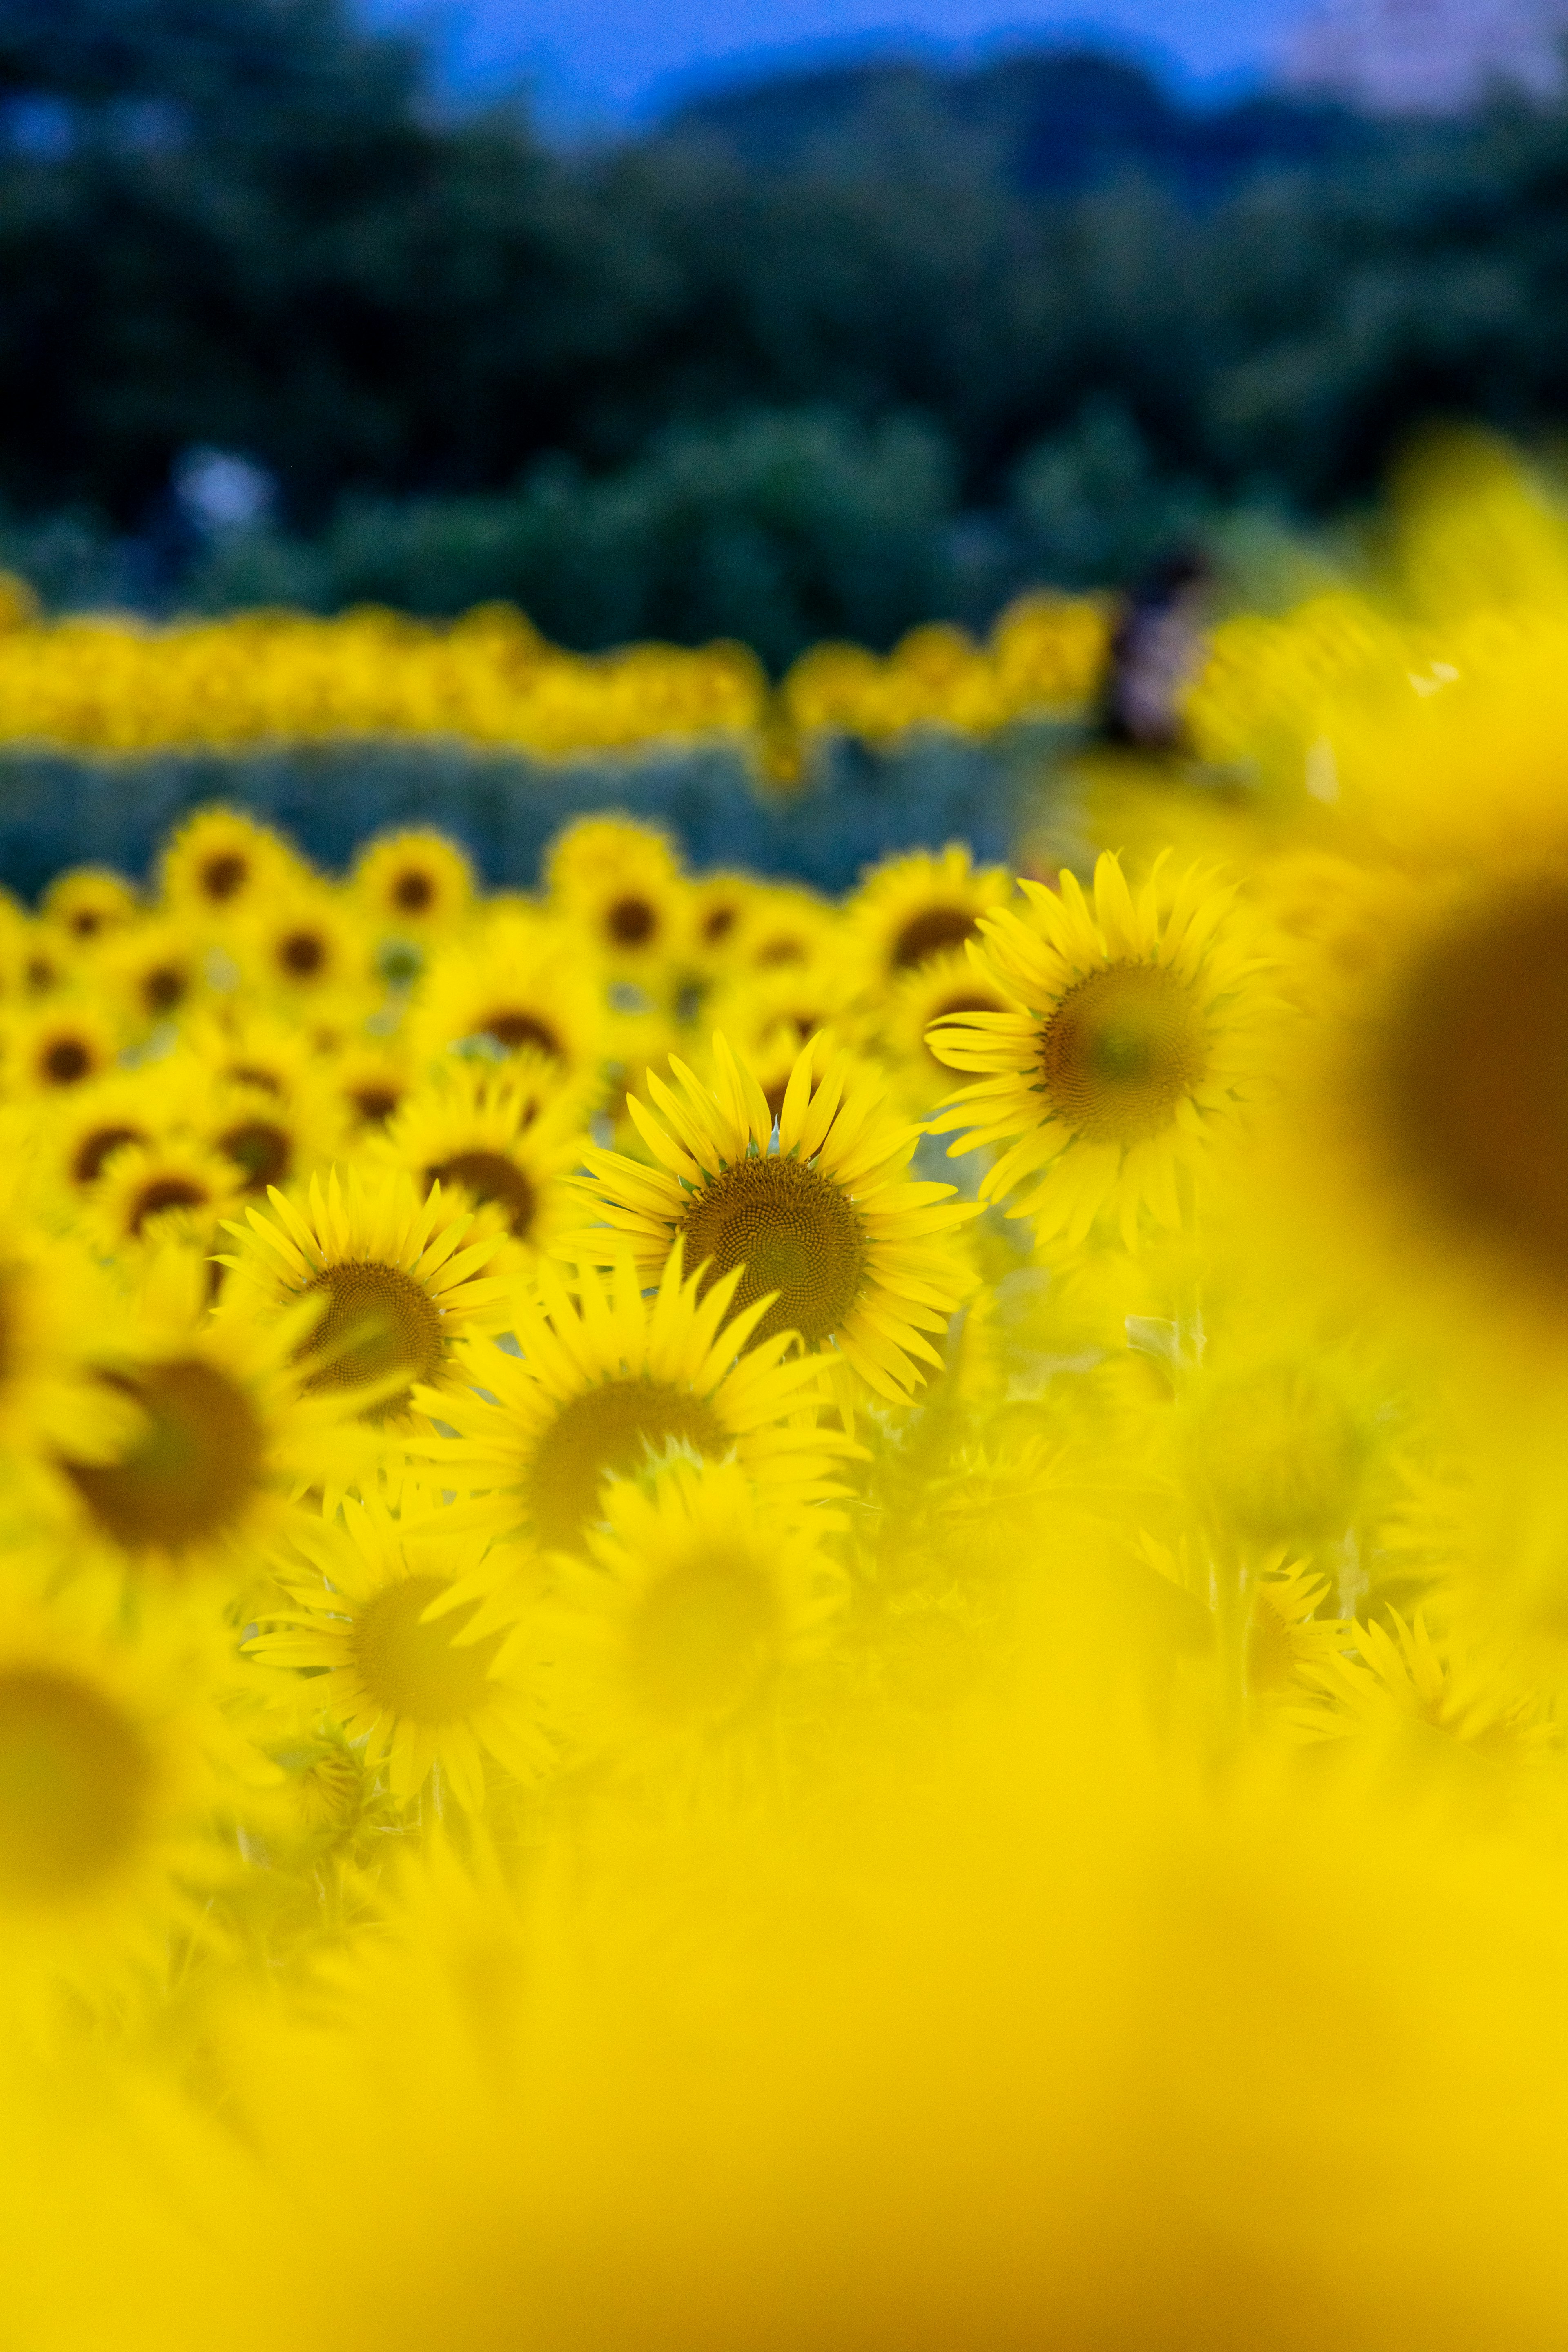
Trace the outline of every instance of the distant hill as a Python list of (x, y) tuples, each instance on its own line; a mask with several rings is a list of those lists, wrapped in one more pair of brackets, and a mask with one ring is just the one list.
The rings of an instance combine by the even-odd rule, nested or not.
[(1089, 50), (1057, 49), (1009, 56), (970, 69), (947, 70), (910, 61), (873, 61), (786, 74), (688, 101), (666, 118), (663, 137), (720, 143), (751, 170), (777, 173), (862, 172), (935, 142), (945, 153), (1024, 193), (1076, 195), (1132, 170), (1154, 178), (1195, 205), (1219, 201), (1242, 181), (1267, 171), (1312, 165), (1360, 152), (1374, 134), (1362, 118), (1340, 104), (1307, 97), (1266, 94), (1213, 109), (1185, 105), (1138, 65)]

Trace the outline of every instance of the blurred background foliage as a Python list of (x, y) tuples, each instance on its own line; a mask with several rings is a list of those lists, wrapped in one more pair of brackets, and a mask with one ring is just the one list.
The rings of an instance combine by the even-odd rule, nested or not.
[(53, 604), (216, 610), (266, 600), (330, 610), (367, 598), (436, 614), (508, 596), (560, 642), (586, 651), (636, 636), (746, 638), (776, 670), (823, 635), (885, 646), (914, 622), (940, 615), (979, 625), (1025, 584), (1129, 583), (1177, 547), (1257, 551), (1284, 529), (1355, 509), (1418, 422), (1463, 416), (1540, 443), (1568, 400), (1568, 110), (1510, 101), (1466, 121), (1371, 122), (1331, 106), (1272, 97), (1195, 111), (1131, 65), (1081, 53), (1014, 56), (963, 73), (885, 63), (805, 74), (696, 102), (635, 139), (564, 150), (542, 142), (520, 110), (458, 110), (438, 100), (416, 45), (366, 33), (339, 0), (0, 0), (0, 555)]

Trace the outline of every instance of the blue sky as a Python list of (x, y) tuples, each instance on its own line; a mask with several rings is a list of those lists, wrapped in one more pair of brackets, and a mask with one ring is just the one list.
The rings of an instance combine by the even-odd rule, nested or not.
[(435, 36), (451, 82), (472, 91), (494, 91), (531, 84), (544, 117), (564, 126), (610, 125), (643, 118), (680, 89), (869, 49), (910, 48), (969, 50), (1079, 36), (1148, 57), (1182, 79), (1220, 85), (1265, 74), (1274, 45), (1302, 0), (366, 0), (379, 22), (421, 25)]

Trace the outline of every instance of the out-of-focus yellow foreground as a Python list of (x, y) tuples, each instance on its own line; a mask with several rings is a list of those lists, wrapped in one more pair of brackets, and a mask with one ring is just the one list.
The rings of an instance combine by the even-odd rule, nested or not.
[(434, 835), (381, 840), (336, 884), (243, 815), (205, 811), (169, 845), (153, 897), (86, 869), (3, 920), (0, 1730), (4, 2345), (356, 2352), (978, 2352), (1555, 2347), (1568, 2298), (1562, 2146), (1568, 2053), (1568, 525), (1510, 458), (1466, 443), (1411, 469), (1376, 566), (1294, 612), (1225, 624), (1189, 696), (1184, 751), (1087, 758), (1079, 798), (1102, 854), (1018, 882), (952, 848), (883, 866), (841, 906), (747, 876), (687, 876), (661, 837), (609, 816), (562, 835), (541, 897), (477, 897), (462, 856)]

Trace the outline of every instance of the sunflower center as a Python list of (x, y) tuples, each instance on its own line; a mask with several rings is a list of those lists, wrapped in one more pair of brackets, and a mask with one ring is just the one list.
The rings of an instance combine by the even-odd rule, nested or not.
[(1201, 1082), (1207, 1069), (1208, 1044), (1205, 1024), (1189, 990), (1175, 974), (1156, 964), (1123, 961), (1095, 971), (1071, 989), (1045, 1026), (1040, 1038), (1040, 1069), (1044, 1090), (1053, 1113), (1075, 1134), (1093, 1143), (1130, 1145), (1158, 1134), (1171, 1124), (1177, 1104)]
[(286, 935), (279, 944), (278, 961), (290, 975), (299, 978), (312, 978), (321, 971), (327, 961), (326, 946), (321, 933), (302, 929)]
[[(403, 1374), (409, 1382), (432, 1379), (444, 1353), (441, 1314), (422, 1286), (402, 1269), (373, 1262), (348, 1262), (325, 1268), (306, 1288), (306, 1293), (326, 1292), (327, 1308), (302, 1354), (324, 1360), (305, 1384), (311, 1389), (353, 1389), (384, 1382), (393, 1375)], [(407, 1402), (408, 1387), (372, 1407), (369, 1417), (380, 1420)]]
[(889, 961), (894, 970), (915, 968), (938, 954), (963, 944), (977, 934), (976, 919), (969, 910), (956, 906), (933, 906), (921, 909), (904, 924), (894, 940)]
[(502, 1007), (491, 1013), (475, 1024), (477, 1034), (490, 1035), (504, 1048), (510, 1052), (530, 1045), (556, 1060), (564, 1059), (563, 1046), (555, 1033), (536, 1015), (522, 1009)]
[(400, 909), (411, 913), (423, 912), (430, 907), (436, 895), (434, 884), (427, 873), (412, 867), (399, 875), (393, 889), (394, 901)]
[(142, 1130), (127, 1126), (111, 1124), (93, 1130), (80, 1141), (71, 1164), (73, 1179), (79, 1184), (86, 1185), (97, 1181), (108, 1158), (123, 1144), (142, 1142), (147, 1139)]
[(673, 1442), (688, 1444), (706, 1459), (721, 1458), (732, 1442), (713, 1410), (693, 1393), (642, 1378), (606, 1381), (563, 1403), (537, 1446), (527, 1477), (526, 1488), (531, 1517), (541, 1542), (549, 1548), (570, 1549), (579, 1542), (584, 1526), (600, 1516), (599, 1497), (605, 1478), (631, 1474)]
[(489, 1672), (503, 1639), (499, 1632), (462, 1645), (457, 1639), (474, 1613), (474, 1604), (457, 1607), (430, 1623), (421, 1622), (425, 1611), (451, 1587), (449, 1580), (434, 1574), (415, 1574), (393, 1583), (374, 1595), (355, 1618), (351, 1645), (354, 1666), (366, 1695), (384, 1712), (422, 1724), (438, 1727), (464, 1719), (483, 1706), (489, 1694)]
[(639, 946), (647, 943), (657, 929), (657, 910), (647, 900), (635, 894), (627, 894), (613, 902), (606, 913), (606, 927), (611, 937), (620, 946)]
[(351, 1090), (350, 1097), (363, 1123), (368, 1125), (385, 1125), (398, 1107), (402, 1096), (388, 1087), (367, 1086)]
[(47, 1084), (63, 1087), (79, 1083), (92, 1068), (92, 1056), (89, 1048), (78, 1038), (63, 1037), (53, 1042), (41, 1057), (40, 1075)]
[(462, 1185), (479, 1205), (492, 1202), (505, 1210), (512, 1235), (525, 1240), (531, 1232), (537, 1207), (536, 1192), (524, 1171), (501, 1153), (477, 1149), (458, 1152), (426, 1170), (426, 1191), (436, 1182)]
[(148, 1423), (121, 1462), (105, 1465), (67, 1462), (64, 1467), (91, 1514), (111, 1538), (128, 1548), (157, 1547), (174, 1551), (219, 1536), (240, 1521), (261, 1480), (264, 1458), (263, 1430), (247, 1396), (215, 1367), (196, 1360), (178, 1360), (146, 1370), (134, 1381), (118, 1381), (143, 1410)]
[(222, 903), (235, 896), (248, 877), (248, 861), (237, 852), (226, 852), (210, 856), (200, 869), (201, 887), (205, 896), (216, 902)]
[(268, 1120), (253, 1119), (238, 1123), (218, 1138), (219, 1149), (244, 1171), (247, 1191), (259, 1192), (283, 1181), (289, 1171), (292, 1155), (292, 1140), (287, 1130)]
[(1428, 950), (1410, 974), (1383, 1043), (1374, 1076), (1381, 1113), (1406, 1165), (1444, 1212), (1460, 1226), (1560, 1279), (1568, 1277), (1568, 1202), (1562, 1174), (1568, 1154), (1568, 888), (1495, 908)]
[(709, 1181), (687, 1206), (679, 1229), (685, 1236), (685, 1263), (693, 1269), (710, 1260), (700, 1288), (740, 1265), (745, 1268), (735, 1296), (734, 1310), (742, 1310), (772, 1291), (779, 1295), (758, 1326), (752, 1342), (793, 1329), (812, 1344), (820, 1344), (843, 1324), (860, 1291), (867, 1271), (866, 1244), (860, 1221), (844, 1193), (813, 1167), (795, 1159), (770, 1155), (742, 1160)]
[(187, 992), (188, 982), (186, 973), (176, 965), (154, 966), (142, 976), (142, 988), (144, 1007), (150, 1015), (170, 1012), (180, 1003)]
[(629, 1672), (635, 1696), (647, 1711), (668, 1720), (729, 1713), (742, 1703), (760, 1681), (778, 1640), (777, 1600), (767, 1578), (751, 1564), (699, 1554), (665, 1575), (641, 1598), (630, 1631)]
[(0, 1675), (0, 1888), (14, 1898), (47, 1902), (89, 1892), (132, 1851), (142, 1821), (152, 1774), (151, 1760), (137, 1731), (102, 1694), (68, 1675), (39, 1667), (16, 1667)]
[(702, 935), (706, 943), (711, 946), (718, 946), (732, 930), (738, 919), (738, 908), (732, 904), (721, 902), (709, 909), (702, 925)]
[(193, 1180), (184, 1177), (168, 1176), (153, 1179), (140, 1190), (132, 1204), (128, 1223), (128, 1232), (133, 1236), (141, 1234), (148, 1219), (169, 1210), (179, 1208), (198, 1208), (208, 1204), (210, 1197), (205, 1188)]

